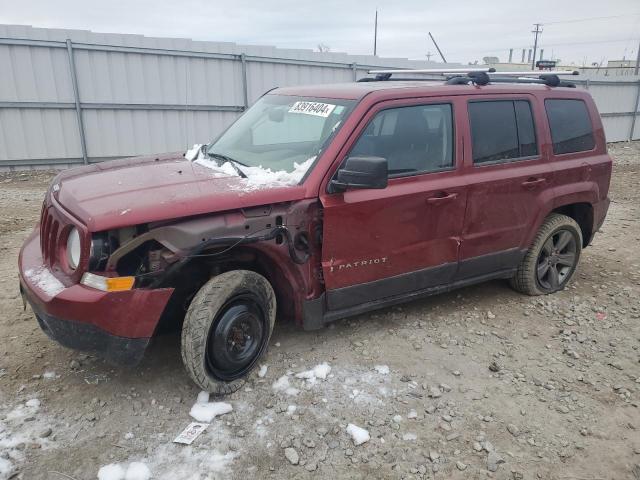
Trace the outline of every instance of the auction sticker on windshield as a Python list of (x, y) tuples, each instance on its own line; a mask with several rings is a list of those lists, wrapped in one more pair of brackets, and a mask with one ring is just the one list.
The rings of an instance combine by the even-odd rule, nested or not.
[(324, 103), (314, 102), (296, 101), (290, 108), (288, 112), (291, 113), (299, 113), (318, 116), (323, 117), (328, 117), (332, 112), (337, 105)]

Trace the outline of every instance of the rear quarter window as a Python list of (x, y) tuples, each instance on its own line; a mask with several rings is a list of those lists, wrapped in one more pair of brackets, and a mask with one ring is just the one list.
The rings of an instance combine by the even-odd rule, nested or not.
[(545, 108), (549, 123), (553, 145), (554, 154), (564, 154), (592, 150), (595, 146), (595, 142), (592, 123), (585, 102), (578, 99), (547, 99), (545, 102)]

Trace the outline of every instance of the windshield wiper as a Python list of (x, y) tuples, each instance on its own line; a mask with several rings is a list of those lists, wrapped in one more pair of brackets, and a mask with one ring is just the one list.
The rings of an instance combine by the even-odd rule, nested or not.
[(223, 160), (231, 164), (231, 165), (241, 178), (247, 178), (247, 176), (237, 165), (248, 166), (243, 163), (222, 154), (214, 153), (205, 151), (206, 155), (212, 158)]

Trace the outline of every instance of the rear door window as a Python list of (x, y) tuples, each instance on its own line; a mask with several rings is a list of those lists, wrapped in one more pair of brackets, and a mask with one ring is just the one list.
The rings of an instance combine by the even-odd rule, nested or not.
[(534, 122), (530, 104), (527, 100), (492, 100), (490, 101), (473, 101), (468, 104), (468, 108), (471, 130), (473, 162), (479, 164), (497, 163), (537, 156), (538, 150)]
[(592, 123), (584, 101), (577, 99), (547, 99), (545, 102), (545, 107), (550, 127), (553, 145), (554, 154), (562, 154), (592, 150), (595, 146)]

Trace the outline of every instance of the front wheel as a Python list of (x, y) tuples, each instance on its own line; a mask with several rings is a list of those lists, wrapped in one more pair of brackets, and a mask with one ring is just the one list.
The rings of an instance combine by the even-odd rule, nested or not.
[(538, 295), (549, 294), (564, 289), (575, 272), (582, 250), (582, 233), (580, 227), (572, 218), (558, 214), (552, 214), (546, 218), (539, 230), (531, 247), (520, 264), (510, 283), (515, 290), (530, 295)]
[(275, 323), (276, 305), (275, 294), (270, 284), (263, 276), (251, 271), (237, 270), (221, 274), (209, 280), (197, 293), (193, 299), (186, 314), (182, 332), (182, 356), (183, 362), (190, 376), (197, 385), (205, 391), (218, 395), (229, 394), (241, 388), (247, 375), (256, 365), (258, 360), (265, 352)]

